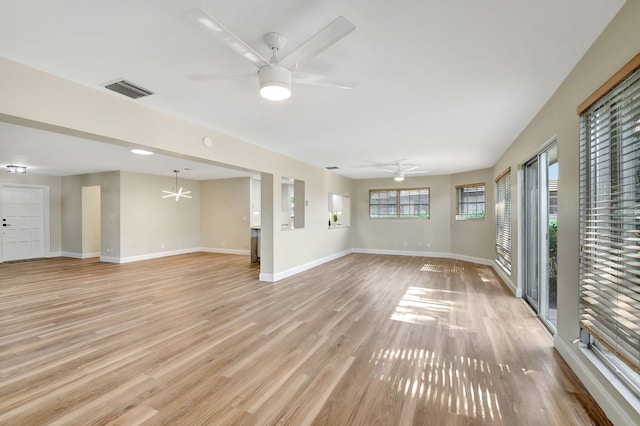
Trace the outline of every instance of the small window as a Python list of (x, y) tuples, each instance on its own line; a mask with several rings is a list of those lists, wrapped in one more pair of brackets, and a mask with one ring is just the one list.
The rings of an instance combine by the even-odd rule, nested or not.
[(477, 183), (466, 185), (456, 186), (458, 204), (456, 218), (458, 220), (464, 220), (485, 219), (485, 183)]
[(370, 218), (417, 218), (426, 219), (430, 218), (429, 193), (429, 188), (412, 188), (408, 189), (397, 189), (369, 190), (369, 204)]

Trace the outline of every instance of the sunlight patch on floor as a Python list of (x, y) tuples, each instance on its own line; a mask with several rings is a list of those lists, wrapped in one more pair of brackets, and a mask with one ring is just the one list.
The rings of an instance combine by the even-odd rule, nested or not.
[(431, 293), (429, 289), (417, 287), (409, 287), (405, 294), (399, 302), (390, 318), (392, 320), (405, 322), (413, 324), (423, 324), (427, 322), (435, 320), (434, 314), (445, 313), (450, 311), (453, 302), (446, 300), (436, 300), (425, 296)]
[(458, 415), (489, 420), (502, 420), (500, 406), (492, 378), (492, 369), (498, 370), (503, 374), (511, 374), (511, 368), (505, 364), (490, 366), (487, 361), (461, 356), (452, 358), (448, 358), (425, 349), (409, 348), (397, 348), (393, 349), (382, 349), (372, 354), (369, 362), (376, 365), (376, 379), (392, 385), (396, 391), (412, 399), (423, 400), (430, 405), (438, 406)]

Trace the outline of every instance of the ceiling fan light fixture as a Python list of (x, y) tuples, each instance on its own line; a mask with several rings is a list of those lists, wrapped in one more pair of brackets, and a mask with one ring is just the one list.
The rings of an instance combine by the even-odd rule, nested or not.
[(291, 74), (289, 70), (283, 66), (275, 64), (273, 65), (265, 66), (259, 69), (260, 95), (264, 98), (271, 101), (282, 101), (287, 99), (291, 96), (291, 92), (290, 88), (291, 84)]
[(403, 172), (399, 171), (394, 173), (394, 179), (396, 182), (400, 182), (404, 181), (405, 177)]
[(27, 168), (26, 166), (14, 165), (7, 165), (6, 168), (8, 173), (22, 174), (26, 173)]

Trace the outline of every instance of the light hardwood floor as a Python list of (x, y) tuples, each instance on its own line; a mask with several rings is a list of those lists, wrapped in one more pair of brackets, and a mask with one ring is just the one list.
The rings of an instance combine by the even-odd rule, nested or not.
[(199, 253), (119, 265), (63, 258), (0, 265), (0, 425), (73, 424), (147, 425), (306, 424), (347, 425), (585, 425), (593, 422), (585, 410), (598, 411), (553, 347), (551, 337), (524, 302), (512, 296), (489, 267), (459, 261), (429, 258), (352, 254), (274, 284), (257, 281), (258, 269), (244, 256)]

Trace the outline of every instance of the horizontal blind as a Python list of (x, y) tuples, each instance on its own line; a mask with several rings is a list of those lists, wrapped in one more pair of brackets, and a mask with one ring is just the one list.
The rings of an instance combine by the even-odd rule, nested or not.
[(510, 169), (509, 169), (496, 180), (496, 207), (495, 211), (496, 219), (496, 260), (510, 272), (511, 270), (511, 190)]
[(640, 371), (640, 69), (636, 69), (580, 115), (580, 300), (580, 326), (636, 371)]

